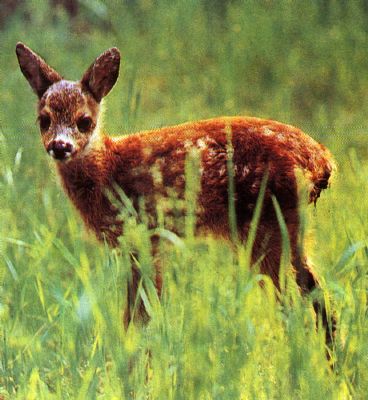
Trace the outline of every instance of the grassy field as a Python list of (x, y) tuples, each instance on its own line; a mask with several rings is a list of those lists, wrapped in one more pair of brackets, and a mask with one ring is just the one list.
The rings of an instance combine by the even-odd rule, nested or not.
[[(368, 391), (367, 268), (368, 172), (368, 72), (368, 9), (364, 1), (208, 1), (131, 0), (127, 1), (79, 1), (80, 11), (72, 20), (62, 8), (51, 8), (46, 0), (25, 0), (0, 28), (0, 399), (23, 399), (366, 399)], [(258, 284), (261, 277), (248, 269), (242, 251), (234, 252), (213, 238), (193, 238), (189, 218), (186, 238), (168, 237), (173, 244), (164, 249), (165, 285), (162, 300), (159, 304), (149, 279), (152, 263), (146, 226), (130, 218), (122, 241), (122, 252), (111, 251), (88, 234), (61, 189), (52, 165), (41, 145), (35, 118), (35, 98), (19, 70), (14, 47), (19, 39), (34, 48), (68, 79), (77, 79), (97, 55), (108, 47), (118, 46), (122, 53), (121, 77), (107, 101), (106, 130), (112, 134), (150, 128), (219, 115), (251, 115), (279, 120), (299, 127), (329, 147), (337, 160), (338, 170), (330, 189), (323, 193), (316, 209), (307, 210), (307, 227), (312, 233), (309, 252), (318, 272), (328, 306), (335, 311), (338, 322), (336, 341), (327, 361), (323, 331), (316, 332), (311, 299), (301, 299), (289, 274), (281, 303), (275, 301), (275, 290), (266, 278), (263, 290)], [(125, 333), (121, 320), (130, 261), (129, 250), (139, 247), (147, 291), (141, 293), (152, 317), (148, 327), (133, 326)]]

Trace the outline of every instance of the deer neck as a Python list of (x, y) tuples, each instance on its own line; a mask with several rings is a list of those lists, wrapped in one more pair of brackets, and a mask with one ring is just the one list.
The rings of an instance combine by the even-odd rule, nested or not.
[(65, 190), (74, 202), (83, 202), (88, 199), (97, 195), (101, 195), (107, 182), (107, 173), (109, 166), (107, 154), (108, 152), (106, 138), (102, 136), (93, 140), (93, 143), (89, 143), (83, 151), (70, 161), (58, 163), (58, 171), (61, 177)]

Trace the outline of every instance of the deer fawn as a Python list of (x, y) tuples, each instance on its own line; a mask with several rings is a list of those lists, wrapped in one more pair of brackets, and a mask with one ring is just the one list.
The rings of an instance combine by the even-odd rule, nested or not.
[[(174, 191), (179, 199), (184, 197), (185, 184), (184, 173), (186, 157), (191, 148), (196, 148), (200, 155), (200, 185), (196, 226), (197, 233), (210, 233), (226, 238), (230, 238), (230, 228), (228, 218), (228, 141), (227, 128), (231, 131), (232, 156), (236, 218), (238, 232), (241, 239), (246, 239), (263, 177), (267, 170), (268, 176), (260, 220), (252, 252), (253, 262), (261, 258), (260, 271), (270, 276), (275, 285), (279, 287), (279, 267), (282, 244), (280, 230), (271, 196), (276, 196), (289, 232), (292, 262), (297, 282), (303, 293), (307, 293), (317, 286), (317, 282), (298, 243), (299, 222), (296, 170), (300, 170), (309, 190), (309, 202), (316, 202), (322, 190), (326, 188), (334, 165), (329, 151), (297, 128), (274, 121), (247, 117), (224, 117), (193, 122), (125, 136), (111, 138), (102, 132), (101, 101), (110, 91), (118, 78), (120, 59), (118, 48), (109, 49), (99, 56), (87, 70), (80, 81), (74, 82), (65, 80), (40, 57), (22, 43), (17, 43), (16, 50), (21, 70), (38, 97), (38, 117), (42, 140), (47, 152), (54, 158), (65, 190), (80, 213), (87, 227), (93, 230), (100, 240), (105, 240), (113, 247), (118, 246), (118, 239), (123, 229), (123, 222), (118, 219), (119, 210), (109, 201), (106, 191), (113, 190), (115, 184), (121, 187), (138, 212), (143, 205), (154, 228), (157, 194), (164, 198)], [(133, 267), (133, 279), (130, 285), (128, 304), (133, 300), (137, 289), (138, 273)], [(162, 286), (160, 271), (157, 267), (156, 286), (159, 294)], [(151, 172), (158, 169), (161, 175), (161, 182), (156, 182)]]

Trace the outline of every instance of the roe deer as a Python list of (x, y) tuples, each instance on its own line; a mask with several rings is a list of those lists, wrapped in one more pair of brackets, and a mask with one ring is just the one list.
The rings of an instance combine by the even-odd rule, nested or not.
[[(119, 211), (110, 201), (105, 192), (114, 189), (115, 184), (120, 186), (138, 212), (142, 203), (154, 228), (157, 194), (166, 197), (174, 191), (179, 199), (184, 197), (185, 185), (185, 158), (191, 148), (197, 148), (200, 155), (200, 189), (198, 195), (197, 233), (210, 233), (226, 238), (230, 238), (230, 225), (228, 219), (228, 140), (227, 129), (231, 130), (232, 158), (237, 231), (241, 239), (246, 239), (262, 180), (267, 170), (268, 176), (260, 220), (252, 252), (253, 262), (263, 256), (260, 266), (261, 272), (270, 276), (275, 285), (279, 287), (279, 270), (281, 247), (281, 234), (271, 196), (276, 196), (289, 232), (292, 262), (297, 282), (303, 293), (308, 293), (318, 285), (313, 273), (298, 243), (299, 220), (296, 170), (300, 170), (309, 190), (309, 202), (316, 202), (322, 190), (327, 187), (334, 165), (329, 151), (300, 130), (292, 126), (269, 120), (247, 117), (224, 117), (205, 120), (112, 138), (102, 133), (101, 100), (110, 92), (119, 75), (120, 54), (117, 48), (109, 49), (99, 56), (86, 71), (80, 81), (73, 82), (65, 80), (40, 57), (22, 43), (17, 43), (16, 50), (21, 70), (38, 97), (38, 117), (42, 139), (47, 152), (57, 161), (57, 168), (66, 192), (80, 213), (87, 227), (93, 230), (99, 240), (106, 240), (112, 246), (118, 246), (118, 237), (122, 234), (123, 223), (118, 217)], [(137, 271), (133, 269), (133, 281), (130, 285), (130, 302), (135, 295), (137, 287)], [(161, 291), (161, 273), (157, 267), (156, 285), (157, 291)], [(160, 171), (161, 181), (157, 184), (152, 173), (154, 168)]]

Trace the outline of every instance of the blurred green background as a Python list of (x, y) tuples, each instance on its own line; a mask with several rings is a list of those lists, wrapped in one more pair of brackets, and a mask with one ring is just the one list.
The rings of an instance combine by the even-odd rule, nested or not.
[[(155, 399), (328, 399), (366, 398), (368, 387), (368, 350), (366, 304), (367, 237), (368, 127), (368, 5), (366, 1), (317, 0), (313, 1), (165, 0), (88, 1), (84, 0), (1, 0), (0, 9), (0, 398), (25, 399), (69, 398), (88, 399), (150, 398)], [(96, 56), (109, 47), (118, 46), (123, 56), (119, 81), (108, 98), (105, 124), (107, 132), (119, 134), (220, 115), (249, 115), (279, 120), (299, 127), (330, 148), (339, 166), (331, 188), (323, 194), (316, 209), (308, 210), (308, 228), (313, 232), (310, 251), (326, 296), (338, 317), (338, 334), (328, 362), (325, 356), (323, 332), (316, 332), (310, 299), (301, 299), (291, 279), (281, 304), (274, 301), (274, 288), (259, 289), (259, 276), (249, 272), (240, 255), (234, 254), (224, 245), (212, 239), (182, 238), (165, 250), (165, 288), (161, 306), (148, 289), (146, 301), (151, 307), (152, 322), (145, 328), (132, 326), (127, 333), (121, 327), (121, 312), (125, 299), (125, 283), (130, 265), (128, 253), (132, 246), (140, 246), (147, 268), (151, 266), (146, 227), (131, 220), (122, 241), (123, 255), (108, 250), (85, 232), (80, 219), (63, 194), (52, 165), (41, 144), (36, 119), (36, 98), (19, 70), (15, 54), (16, 41), (21, 41), (40, 54), (67, 79), (78, 80)]]

